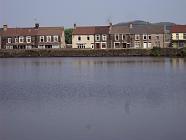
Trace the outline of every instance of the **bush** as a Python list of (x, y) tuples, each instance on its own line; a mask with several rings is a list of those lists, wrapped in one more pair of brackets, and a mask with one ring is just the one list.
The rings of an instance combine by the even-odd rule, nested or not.
[(154, 56), (161, 56), (161, 48), (157, 47), (153, 47), (155, 48), (151, 49), (151, 54), (149, 55)]

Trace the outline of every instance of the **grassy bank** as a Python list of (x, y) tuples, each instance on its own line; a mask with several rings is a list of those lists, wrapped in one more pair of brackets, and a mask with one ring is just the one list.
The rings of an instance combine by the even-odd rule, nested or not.
[(128, 56), (151, 56), (156, 57), (160, 56), (171, 57), (185, 57), (186, 55), (186, 48), (179, 49), (171, 48), (162, 49), (158, 48), (153, 48), (155, 49), (117, 49), (99, 50), (85, 50), (67, 49), (51, 49), (41, 50), (37, 49), (27, 50), (0, 50), (0, 56), (1, 58), (14, 57), (112, 57), (119, 56), (123, 57)]

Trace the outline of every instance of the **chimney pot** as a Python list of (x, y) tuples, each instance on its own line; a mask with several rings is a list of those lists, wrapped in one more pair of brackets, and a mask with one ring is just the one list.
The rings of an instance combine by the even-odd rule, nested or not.
[(74, 24), (74, 28), (75, 30), (77, 26), (75, 22)]
[(35, 28), (38, 29), (39, 27), (39, 23), (35, 23)]
[(6, 31), (8, 27), (9, 26), (5, 24), (4, 26), (3, 24), (3, 31)]

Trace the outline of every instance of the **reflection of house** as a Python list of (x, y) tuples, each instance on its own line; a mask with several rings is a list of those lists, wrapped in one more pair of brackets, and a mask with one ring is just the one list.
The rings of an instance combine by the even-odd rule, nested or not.
[(39, 27), (39, 24), (35, 24), (35, 27), (33, 28), (8, 28), (7, 24), (6, 26), (5, 24), (1, 30), (0, 28), (1, 44), (1, 48), (6, 49), (28, 49), (37, 48), (41, 49), (48, 48), (63, 48), (65, 47), (65, 43), (64, 28), (62, 27)]
[(164, 28), (163, 26), (151, 25), (137, 25), (133, 26), (131, 23), (129, 26), (125, 25), (126, 26), (114, 26), (112, 27), (110, 32), (111, 36), (111, 40), (113, 48), (146, 48), (159, 47), (164, 48)]
[(72, 36), (72, 48), (83, 49), (104, 49), (108, 48), (109, 30), (109, 26), (96, 26), (80, 27), (76, 27), (76, 25), (74, 25), (74, 30)]
[(171, 30), (172, 34), (172, 45), (174, 48), (185, 47), (186, 47), (186, 25), (174, 25)]

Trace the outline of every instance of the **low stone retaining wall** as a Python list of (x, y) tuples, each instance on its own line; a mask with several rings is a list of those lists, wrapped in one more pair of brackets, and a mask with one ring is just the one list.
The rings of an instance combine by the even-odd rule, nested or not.
[(69, 49), (51, 49), (41, 50), (37, 49), (27, 50), (0, 50), (0, 56), (1, 58), (16, 57), (114, 57), (137, 56), (156, 56), (175, 57), (185, 57), (186, 55), (186, 48), (179, 49), (171, 48), (166, 48), (162, 49), (158, 48), (153, 48), (155, 49), (117, 49), (99, 50), (87, 50)]

